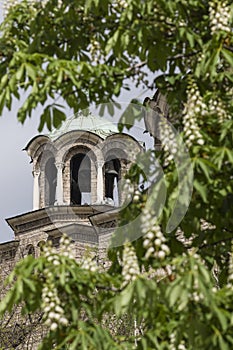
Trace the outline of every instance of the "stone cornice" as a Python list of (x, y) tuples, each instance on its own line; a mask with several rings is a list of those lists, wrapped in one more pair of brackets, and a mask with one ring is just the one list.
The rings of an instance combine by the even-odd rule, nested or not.
[(106, 205), (84, 205), (80, 206), (59, 206), (49, 207), (33, 211), (10, 218), (6, 219), (7, 222), (14, 232), (16, 236), (19, 234), (33, 230), (46, 228), (46, 226), (59, 222), (70, 222), (78, 220), (83, 220), (88, 219), (91, 215), (108, 211), (113, 207)]

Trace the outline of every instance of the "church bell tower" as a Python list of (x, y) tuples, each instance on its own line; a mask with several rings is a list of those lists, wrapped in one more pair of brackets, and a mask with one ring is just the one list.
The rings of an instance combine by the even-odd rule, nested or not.
[(15, 235), (14, 246), (16, 258), (20, 258), (28, 254), (39, 255), (41, 247), (49, 239), (59, 250), (59, 240), (63, 233), (67, 234), (73, 242), (74, 255), (80, 259), (87, 246), (105, 250), (117, 221), (117, 214), (124, 200), (124, 194), (121, 188), (121, 183), (130, 166), (134, 161), (137, 153), (141, 152), (142, 148), (139, 142), (131, 136), (123, 133), (119, 133), (116, 125), (104, 119), (90, 113), (86, 116), (80, 113), (65, 121), (60, 128), (53, 131), (48, 135), (39, 135), (33, 138), (24, 149), (30, 157), (32, 162), (34, 183), (33, 188), (33, 210), (6, 220), (13, 230)]

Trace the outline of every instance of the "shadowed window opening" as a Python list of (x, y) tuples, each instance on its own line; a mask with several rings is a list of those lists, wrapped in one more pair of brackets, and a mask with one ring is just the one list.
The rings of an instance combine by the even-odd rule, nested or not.
[(33, 255), (31, 256), (35, 257), (35, 250), (33, 245), (29, 245), (28, 247), (27, 245), (26, 252), (27, 255)]
[(83, 154), (78, 154), (73, 156), (71, 160), (71, 204), (79, 205), (84, 204), (91, 204), (91, 163), (90, 159), (87, 155)]
[(54, 247), (58, 248), (60, 245), (60, 240), (62, 236), (49, 236), (48, 238), (48, 242), (51, 242), (53, 247)]
[(54, 156), (47, 161), (45, 168), (45, 177), (46, 181), (45, 188), (45, 205), (47, 206), (54, 205), (56, 197), (57, 176), (57, 169), (55, 165), (55, 161)]

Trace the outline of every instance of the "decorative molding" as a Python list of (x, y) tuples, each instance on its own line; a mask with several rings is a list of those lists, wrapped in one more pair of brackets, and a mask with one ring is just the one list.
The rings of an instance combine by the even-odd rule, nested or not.
[(97, 224), (98, 227), (101, 228), (115, 228), (117, 226), (117, 222), (116, 220), (112, 220), (114, 221), (105, 222)]

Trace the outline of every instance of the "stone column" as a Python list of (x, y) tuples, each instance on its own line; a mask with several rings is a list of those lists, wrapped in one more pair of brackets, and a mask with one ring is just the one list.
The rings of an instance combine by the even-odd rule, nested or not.
[(55, 203), (58, 205), (62, 205), (64, 204), (63, 199), (63, 171), (64, 163), (60, 162), (59, 163), (55, 163), (57, 170), (57, 178), (56, 195), (56, 199)]
[(118, 183), (117, 176), (115, 176), (114, 179), (114, 185), (113, 194), (114, 206), (118, 207), (119, 205), (120, 200), (119, 199), (119, 192)]
[(38, 210), (40, 206), (40, 195), (39, 180), (40, 172), (38, 171), (33, 171), (34, 182), (33, 187), (33, 210)]
[(102, 161), (98, 161), (97, 163), (96, 161), (97, 167), (97, 203), (99, 204), (103, 203), (104, 188), (103, 187), (103, 168), (104, 162)]

